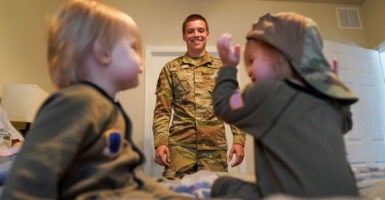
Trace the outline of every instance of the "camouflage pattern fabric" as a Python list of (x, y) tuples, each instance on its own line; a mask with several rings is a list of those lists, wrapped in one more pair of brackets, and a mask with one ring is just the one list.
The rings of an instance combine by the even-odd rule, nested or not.
[(165, 167), (165, 171), (163, 172), (163, 176), (169, 179), (173, 179), (176, 177), (182, 178), (184, 174), (190, 174), (203, 169), (207, 170), (223, 172), (227, 172), (227, 151), (220, 151), (206, 150), (198, 151), (193, 148), (186, 148), (179, 146), (170, 146), (170, 154), (172, 158), (171, 161), (170, 167)]
[[(199, 150), (226, 150), (227, 146), (224, 123), (216, 117), (213, 111), (212, 99), (211, 94), (215, 84), (215, 80), (214, 76), (222, 64), (220, 60), (207, 54), (203, 58), (193, 59), (186, 54), (171, 61), (164, 66), (159, 76), (156, 92), (157, 99), (154, 114), (153, 128), (155, 148), (160, 145), (179, 146), (191, 148)], [(233, 136), (233, 144), (245, 144), (245, 133), (241, 132), (238, 128), (231, 126)]]

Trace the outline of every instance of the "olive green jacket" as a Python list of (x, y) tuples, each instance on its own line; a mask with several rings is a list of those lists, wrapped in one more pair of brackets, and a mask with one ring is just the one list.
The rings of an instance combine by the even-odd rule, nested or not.
[(219, 71), (216, 85), (213, 94), (214, 109), (216, 114), (226, 122), (234, 124), (254, 137), (255, 145), (255, 172), (259, 190), (264, 197), (276, 193), (283, 193), (300, 196), (319, 197), (337, 195), (358, 195), (355, 178), (347, 161), (343, 133), (349, 129), (345, 123), (349, 122), (350, 115), (344, 115), (338, 102), (334, 102), (325, 96), (308, 87), (300, 86), (287, 81), (268, 81), (251, 84), (238, 96), (236, 92), (238, 84), (236, 78), (237, 69), (233, 67), (224, 67)]
[(15, 199), (98, 199), (95, 197), (127, 199), (143, 198), (148, 199), (176, 199), (180, 196), (155, 183), (142, 173), (139, 168), (144, 162), (144, 156), (132, 141), (131, 133), (132, 125), (119, 103), (115, 103), (104, 91), (89, 83), (84, 83), (71, 86), (67, 88), (60, 90), (49, 97), (40, 110), (33, 125), (27, 135), (23, 146), (13, 165), (10, 173), (7, 178), (1, 198), (8, 200)]

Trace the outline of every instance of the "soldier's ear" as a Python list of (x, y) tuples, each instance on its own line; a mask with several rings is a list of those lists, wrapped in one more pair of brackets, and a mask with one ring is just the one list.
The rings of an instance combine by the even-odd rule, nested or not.
[(111, 62), (111, 54), (109, 49), (108, 49), (103, 45), (100, 42), (96, 41), (93, 43), (92, 54), (96, 62), (104, 66), (109, 65)]
[(184, 33), (182, 34), (183, 40), (184, 41), (186, 41), (186, 38)]

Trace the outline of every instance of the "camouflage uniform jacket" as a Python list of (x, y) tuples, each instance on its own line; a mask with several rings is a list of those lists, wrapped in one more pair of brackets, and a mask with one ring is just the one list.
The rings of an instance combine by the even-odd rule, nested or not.
[[(216, 117), (213, 111), (212, 100), (211, 94), (215, 84), (215, 80), (214, 76), (222, 64), (220, 60), (207, 54), (203, 57), (198, 59), (193, 59), (186, 54), (167, 63), (163, 68), (160, 74), (157, 85), (156, 94), (157, 98), (154, 113), (153, 127), (155, 146), (164, 145), (174, 145), (192, 148), (199, 150), (226, 150), (227, 146), (224, 123)], [(235, 127), (231, 125), (231, 129), (233, 134), (233, 144), (239, 144), (244, 145), (245, 139), (245, 134)], [(172, 124), (169, 123), (172, 118)]]
[[(16, 158), (3, 190), (1, 199), (111, 199), (182, 199), (179, 195), (157, 184), (139, 170), (144, 161), (144, 156), (131, 140), (131, 129), (132, 125), (130, 120), (121, 107), (119, 103), (114, 103), (112, 99), (103, 91), (91, 84), (78, 84), (58, 91), (49, 97), (40, 110), (33, 125), (29, 131), (22, 149)], [(118, 196), (122, 198), (113, 198)]]

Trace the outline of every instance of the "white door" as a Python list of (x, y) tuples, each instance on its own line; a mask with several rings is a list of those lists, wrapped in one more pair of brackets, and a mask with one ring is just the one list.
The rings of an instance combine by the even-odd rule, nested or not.
[[(179, 56), (183, 56), (186, 51), (186, 46), (146, 46), (145, 51), (145, 95), (145, 119), (144, 126), (145, 133), (144, 140), (144, 152), (146, 156), (147, 160), (144, 167), (144, 172), (148, 175), (155, 177), (161, 176), (164, 168), (156, 164), (154, 160), (154, 144), (152, 128), (153, 114), (156, 98), (155, 93), (158, 77), (163, 66), (169, 61)], [(233, 168), (229, 168), (229, 172), (235, 172), (246, 173), (246, 162), (243, 162), (240, 166)], [(228, 143), (231, 144), (232, 138), (231, 133), (229, 130), (228, 126), (226, 126), (226, 135)], [(211, 46), (207, 47), (207, 51), (213, 56), (217, 56), (215, 47)]]
[(385, 106), (385, 92), (384, 79), (379, 54), (377, 51), (326, 41), (324, 51), (326, 56), (331, 63), (334, 57), (338, 60), (339, 70), (339, 76), (359, 97), (359, 101), (352, 106), (353, 120), (353, 130), (345, 136), (348, 158), (352, 165), (385, 165), (385, 142), (384, 138), (385, 132), (385, 122), (384, 118)]

